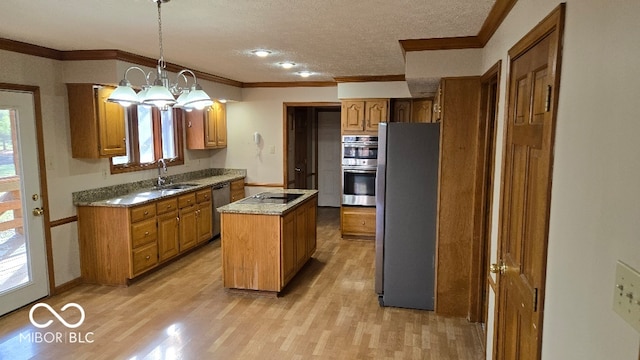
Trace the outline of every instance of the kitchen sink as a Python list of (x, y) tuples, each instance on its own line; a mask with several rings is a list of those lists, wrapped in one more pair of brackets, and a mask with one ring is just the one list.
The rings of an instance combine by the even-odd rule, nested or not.
[(197, 184), (181, 183), (183, 184), (176, 184), (166, 185), (162, 186), (159, 190), (181, 190), (188, 189), (193, 187), (200, 186)]

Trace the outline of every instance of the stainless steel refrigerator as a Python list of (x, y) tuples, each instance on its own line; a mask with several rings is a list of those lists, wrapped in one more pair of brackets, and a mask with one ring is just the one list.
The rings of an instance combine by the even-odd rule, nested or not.
[(387, 306), (430, 310), (434, 308), (436, 224), (440, 125), (436, 123), (380, 123), (379, 128), (379, 141), (376, 183), (376, 274), (375, 286), (381, 306)]

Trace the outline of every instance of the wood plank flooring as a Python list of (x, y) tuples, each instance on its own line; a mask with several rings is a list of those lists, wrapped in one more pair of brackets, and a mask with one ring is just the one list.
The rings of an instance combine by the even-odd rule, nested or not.
[[(81, 316), (75, 308), (59, 311), (66, 303), (75, 302), (84, 308), (86, 319), (77, 329), (66, 328), (49, 312), (41, 308), (34, 311), (33, 316), (39, 323), (54, 320), (48, 328), (38, 329), (29, 322), (30, 305), (0, 319), (0, 359), (286, 359), (483, 359), (484, 355), (476, 324), (470, 324), (464, 319), (441, 317), (427, 311), (379, 307), (374, 288), (374, 243), (370, 240), (342, 240), (339, 231), (339, 209), (320, 208), (318, 214), (318, 248), (314, 256), (285, 289), (280, 298), (271, 298), (227, 292), (222, 288), (220, 240), (213, 241), (197, 251), (143, 278), (126, 288), (91, 285), (81, 285), (59, 295), (44, 300), (70, 324), (78, 322)], [(43, 335), (42, 341), (37, 342), (37, 332)], [(57, 333), (61, 333), (61, 341), (54, 340)], [(86, 342), (68, 341), (74, 337)]]

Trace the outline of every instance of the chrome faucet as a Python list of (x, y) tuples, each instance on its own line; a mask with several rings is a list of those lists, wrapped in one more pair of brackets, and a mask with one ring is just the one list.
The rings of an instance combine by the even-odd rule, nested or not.
[(158, 172), (157, 187), (161, 187), (165, 184), (166, 180), (166, 179), (162, 177), (161, 170), (164, 170), (165, 174), (167, 171), (167, 167), (164, 159), (162, 158), (157, 161), (158, 165)]

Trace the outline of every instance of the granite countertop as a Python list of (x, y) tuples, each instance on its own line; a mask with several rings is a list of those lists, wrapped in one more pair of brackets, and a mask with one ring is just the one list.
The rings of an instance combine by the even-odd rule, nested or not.
[[(173, 177), (169, 177), (170, 184), (159, 188), (153, 187), (153, 180), (144, 181), (137, 183), (125, 184), (102, 188), (82, 191), (73, 194), (73, 203), (77, 206), (127, 207), (130, 207), (152, 202), (161, 199), (207, 188), (241, 179), (246, 177), (246, 171), (242, 170), (226, 170), (204, 173), (200, 172), (188, 174), (180, 174)], [(179, 188), (171, 188), (177, 185), (189, 185)]]
[(300, 197), (285, 204), (263, 203), (246, 203), (246, 200), (258, 197), (266, 193), (262, 193), (229, 204), (221, 207), (217, 208), (218, 212), (223, 213), (251, 214), (274, 215), (283, 215), (305, 201), (312, 197), (317, 195), (318, 191), (316, 190), (288, 189), (283, 190), (272, 190), (267, 193), (294, 194), (303, 194)]

